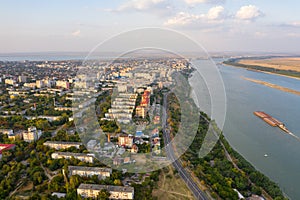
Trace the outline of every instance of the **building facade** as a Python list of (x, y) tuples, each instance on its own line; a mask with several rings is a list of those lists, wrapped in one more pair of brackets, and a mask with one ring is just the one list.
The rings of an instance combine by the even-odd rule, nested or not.
[(91, 197), (92, 198), (96, 198), (101, 190), (107, 190), (110, 194), (110, 199), (125, 199), (129, 200), (134, 199), (134, 188), (132, 187), (115, 186), (109, 185), (105, 185), (87, 184), (82, 184), (78, 187), (77, 192), (77, 194), (85, 198)]
[(65, 152), (55, 152), (51, 154), (51, 158), (54, 159), (63, 159), (61, 158), (67, 159), (71, 159), (73, 156), (76, 160), (77, 159), (84, 162), (93, 163), (93, 158), (94, 158), (92, 154), (75, 153)]
[(68, 167), (69, 175), (69, 176), (76, 175), (87, 177), (90, 177), (95, 175), (98, 176), (99, 179), (106, 179), (106, 178), (111, 176), (112, 172), (112, 170), (111, 168), (107, 168), (91, 167), (72, 166), (71, 166)]
[(33, 127), (29, 127), (28, 130), (23, 132), (23, 140), (27, 142), (33, 142), (37, 140), (41, 137), (42, 133), (42, 131), (41, 130), (37, 130), (36, 127), (32, 126)]
[(58, 149), (56, 150), (62, 149), (66, 149), (72, 147), (74, 147), (78, 149), (81, 147), (79, 146), (83, 144), (79, 142), (70, 142), (54, 141), (48, 141), (43, 144), (43, 145), (47, 146), (51, 148)]
[(123, 134), (119, 136), (118, 139), (118, 145), (121, 146), (131, 148), (133, 144), (133, 136), (127, 135), (128, 134)]

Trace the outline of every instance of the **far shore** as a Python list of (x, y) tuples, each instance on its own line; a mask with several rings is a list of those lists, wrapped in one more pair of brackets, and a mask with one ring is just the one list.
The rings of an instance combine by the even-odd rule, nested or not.
[(277, 73), (264, 71), (255, 69), (256, 70), (244, 67), (241, 67), (233, 65), (222, 63), (222, 65), (228, 66), (235, 67), (248, 70), (250, 71), (254, 71), (256, 72), (268, 74), (281, 76), (283, 77), (295, 79), (300, 81), (300, 77), (291, 76)]

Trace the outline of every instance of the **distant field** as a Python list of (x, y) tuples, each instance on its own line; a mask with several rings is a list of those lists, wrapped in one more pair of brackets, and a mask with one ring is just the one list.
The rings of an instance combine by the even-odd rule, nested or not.
[(281, 70), (290, 70), (298, 72), (300, 72), (300, 57), (288, 57), (286, 58), (277, 58), (259, 59), (242, 59), (238, 61), (239, 64), (248, 65), (260, 66), (263, 67), (276, 69)]
[(293, 78), (300, 79), (300, 57), (258, 57), (256, 58), (234, 58), (223, 62), (223, 64), (238, 67), (245, 68), (251, 70), (263, 72), (268, 73), (276, 74)]

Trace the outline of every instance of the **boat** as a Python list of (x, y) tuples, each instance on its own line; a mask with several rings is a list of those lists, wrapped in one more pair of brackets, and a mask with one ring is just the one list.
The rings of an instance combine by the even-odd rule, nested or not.
[(261, 111), (255, 111), (254, 114), (255, 115), (262, 119), (263, 120), (270, 125), (274, 127), (278, 127), (279, 128), (285, 132), (290, 134), (291, 133), (286, 127), (283, 122), (279, 121), (279, 120), (274, 118), (266, 113)]
[(268, 154), (265, 154), (264, 157), (268, 157)]

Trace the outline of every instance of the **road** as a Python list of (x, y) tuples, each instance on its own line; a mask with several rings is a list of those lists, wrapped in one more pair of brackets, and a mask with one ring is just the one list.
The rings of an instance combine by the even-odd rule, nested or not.
[(196, 199), (203, 200), (208, 200), (208, 199), (204, 192), (200, 189), (191, 176), (185, 169), (178, 158), (177, 160), (176, 158), (172, 144), (170, 143), (171, 139), (169, 130), (167, 128), (167, 114), (166, 110), (167, 104), (167, 94), (164, 94), (164, 100), (162, 117), (162, 121), (163, 133), (167, 156), (172, 162), (173, 165), (178, 172), (180, 176), (185, 183), (192, 192)]

